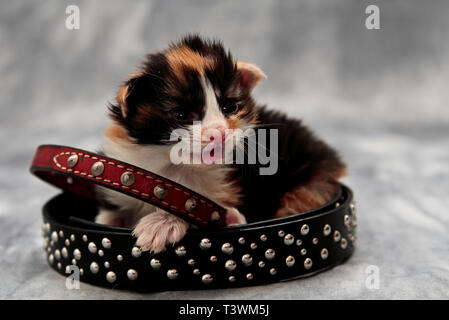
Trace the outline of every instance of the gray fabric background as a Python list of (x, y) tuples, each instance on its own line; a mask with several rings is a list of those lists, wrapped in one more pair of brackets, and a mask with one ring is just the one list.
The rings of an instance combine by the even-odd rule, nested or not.
[[(88, 298), (175, 299), (209, 298), (214, 299), (360, 299), (449, 298), (449, 198), (449, 120), (448, 91), (449, 69), (449, 1), (289, 1), (110, 1), (2, 0), (0, 4), (0, 169), (0, 298), (84, 299)], [(255, 62), (269, 77), (254, 91), (257, 100), (305, 121), (322, 137), (342, 152), (352, 174), (344, 181), (355, 190), (359, 212), (359, 230), (356, 253), (346, 264), (311, 278), (284, 283), (232, 290), (171, 292), (144, 294), (107, 290), (81, 283), (81, 290), (66, 290), (64, 278), (49, 269), (45, 261), (40, 233), (41, 205), (58, 191), (34, 178), (27, 171), (35, 148), (42, 143), (64, 144), (95, 150), (103, 142), (102, 131), (107, 123), (105, 104), (113, 99), (122, 79), (133, 70), (147, 52), (160, 49), (183, 34), (194, 31), (221, 38), (239, 59)], [(364, 26), (365, 6), (376, 3), (381, 8), (381, 31), (368, 31)], [(65, 6), (76, 3), (81, 9), (81, 30), (71, 32), (65, 28)], [(371, 290), (365, 286), (367, 268), (371, 265), (378, 266), (380, 274), (380, 288)]]

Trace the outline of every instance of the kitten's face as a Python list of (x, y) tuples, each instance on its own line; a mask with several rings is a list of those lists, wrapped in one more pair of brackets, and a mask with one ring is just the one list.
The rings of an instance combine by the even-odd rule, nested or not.
[(220, 43), (205, 41), (198, 37), (194, 36), (186, 38), (179, 43), (171, 46), (166, 50), (159, 53), (149, 55), (140, 71), (130, 76), (121, 89), (117, 97), (118, 104), (110, 107), (113, 119), (124, 128), (131, 140), (141, 145), (171, 145), (170, 136), (174, 129), (188, 129), (193, 135), (192, 126), (194, 121), (201, 121), (202, 130), (217, 129), (224, 133), (224, 129), (247, 129), (256, 123), (255, 104), (250, 94), (252, 89), (264, 75), (257, 67), (248, 63), (234, 61), (231, 55), (225, 51)]

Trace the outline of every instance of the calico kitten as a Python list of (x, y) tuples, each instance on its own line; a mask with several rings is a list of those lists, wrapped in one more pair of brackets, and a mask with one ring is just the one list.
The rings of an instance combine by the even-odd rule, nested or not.
[[(259, 68), (252, 64), (235, 60), (220, 42), (207, 40), (195, 35), (190, 35), (160, 52), (148, 55), (142, 67), (125, 81), (117, 96), (117, 103), (110, 105), (110, 112), (113, 122), (104, 132), (107, 140), (103, 150), (106, 155), (136, 165), (182, 184), (227, 208), (226, 223), (230, 225), (239, 224), (276, 217), (281, 217), (306, 211), (324, 204), (336, 196), (339, 189), (338, 179), (345, 173), (345, 166), (335, 151), (316, 137), (298, 120), (290, 119), (281, 113), (257, 106), (251, 94), (252, 90), (265, 75)], [(202, 130), (214, 129), (222, 134), (222, 139), (201, 139), (201, 145), (212, 142), (220, 143), (236, 137), (229, 129), (265, 128), (278, 130), (277, 171), (274, 175), (260, 175), (261, 164), (174, 164), (170, 159), (170, 151), (174, 143), (170, 138), (173, 131), (180, 128), (188, 130), (193, 141), (193, 121), (201, 121)], [(165, 246), (179, 241), (190, 227), (185, 221), (156, 207), (113, 191), (102, 190), (105, 201), (117, 209), (101, 209), (95, 221), (106, 224), (134, 227), (133, 232), (141, 249), (157, 252), (164, 250)]]

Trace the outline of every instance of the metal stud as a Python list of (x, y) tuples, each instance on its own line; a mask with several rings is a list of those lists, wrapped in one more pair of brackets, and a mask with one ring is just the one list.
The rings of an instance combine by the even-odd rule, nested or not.
[(353, 215), (354, 214), (356, 213), (356, 206), (354, 201), (352, 201), (349, 206), (350, 211)]
[(222, 246), (222, 252), (228, 255), (232, 254), (234, 249), (232, 245), (229, 243), (224, 243)]
[(86, 242), (88, 241), (88, 239), (87, 235), (83, 235), (82, 238), (83, 241)]
[(310, 258), (306, 258), (304, 261), (304, 265), (305, 269), (309, 270), (312, 267), (313, 263), (311, 259)]
[(77, 265), (77, 260), (76, 259), (72, 259), (72, 265)]
[(128, 171), (125, 171), (121, 176), (120, 180), (123, 185), (128, 187), (134, 184), (135, 180), (135, 176), (132, 172)]
[(239, 244), (242, 244), (242, 246), (245, 242), (245, 238), (244, 237), (240, 237), (238, 240)]
[(167, 188), (162, 184), (158, 184), (160, 185), (155, 186), (153, 190), (153, 193), (157, 199), (162, 200), (167, 196), (168, 192)]
[(265, 262), (263, 261), (259, 261), (258, 266), (261, 268), (265, 267)]
[(263, 243), (264, 242), (267, 240), (267, 236), (264, 234), (263, 233), (260, 237), (260, 239)]
[(132, 281), (137, 279), (138, 278), (138, 274), (136, 270), (132, 269), (130, 269), (127, 271), (127, 275), (128, 279)]
[(194, 266), (195, 264), (195, 260), (193, 259), (189, 259), (188, 262), (189, 267), (190, 266)]
[(55, 242), (59, 241), (58, 240), (58, 235), (56, 231), (53, 231), (51, 235), (51, 239)]
[(281, 229), (278, 233), (279, 238), (280, 237), (283, 237), (285, 234), (286, 233), (282, 230)]
[(50, 254), (48, 258), (50, 263), (53, 264), (54, 262), (54, 255), (52, 254)]
[(309, 226), (306, 224), (304, 224), (301, 228), (301, 235), (305, 236), (306, 235), (309, 233)]
[(156, 271), (160, 269), (161, 267), (161, 262), (157, 259), (153, 259), (155, 258), (151, 259), (150, 264), (154, 271), (155, 269)]
[(56, 259), (59, 260), (61, 259), (61, 254), (59, 249), (56, 249), (54, 253)]
[(105, 256), (104, 255), (104, 251), (100, 249), (99, 251), (98, 249), (98, 255), (101, 257)]
[(345, 215), (344, 218), (344, 224), (348, 227), (352, 226), (351, 225), (351, 219), (349, 215)]
[(99, 265), (95, 262), (92, 262), (90, 265), (90, 271), (94, 274), (98, 273), (99, 269)]
[(299, 246), (303, 245), (302, 244), (302, 240), (301, 239), (297, 239), (296, 241), (296, 245)]
[(333, 238), (334, 242), (336, 242), (340, 241), (341, 237), (341, 235), (339, 231), (337, 230), (335, 231), (334, 232)]
[(142, 253), (141, 248), (137, 247), (133, 247), (131, 251), (132, 256), (135, 258), (136, 258), (140, 257)]
[(103, 174), (104, 170), (104, 166), (103, 162), (99, 161), (98, 161), (94, 163), (91, 168), (91, 172), (93, 176), (97, 177)]
[(301, 249), (300, 253), (302, 254), (300, 255), (304, 255), (303, 256), (307, 254), (307, 251), (304, 247), (303, 249)]
[(167, 276), (170, 280), (174, 280), (178, 277), (178, 273), (176, 269), (169, 269), (167, 272)]
[(336, 208), (340, 207), (340, 203), (338, 201), (335, 205), (335, 209)]
[(252, 273), (248, 273), (246, 276), (247, 280), (252, 280), (254, 278)]
[(328, 250), (325, 248), (322, 249), (320, 255), (321, 253), (321, 257), (324, 261), (325, 260), (328, 258)]
[(236, 281), (236, 277), (235, 276), (231, 276), (228, 278), (229, 282), (235, 282)]
[(84, 274), (84, 269), (82, 268), (80, 268), (80, 275), (83, 276)]
[(198, 269), (194, 269), (193, 272), (194, 275), (199, 275), (200, 274), (200, 270)]
[(109, 268), (110, 267), (110, 263), (107, 261), (105, 261), (104, 266), (105, 268)]
[(236, 262), (233, 260), (227, 260), (225, 264), (225, 266), (226, 270), (231, 271), (231, 272), (235, 270), (237, 266)]
[(290, 245), (294, 243), (294, 236), (291, 234), (287, 234), (284, 238), (284, 244), (286, 245)]
[(251, 265), (253, 260), (250, 254), (244, 254), (242, 257), (242, 261), (244, 265), (249, 266)]
[(217, 257), (215, 256), (211, 256), (210, 259), (211, 262), (216, 262), (217, 261)]
[(57, 264), (57, 268), (60, 269), (62, 268), (62, 265), (59, 261)]
[(202, 276), (202, 282), (205, 284), (209, 284), (213, 281), (213, 277), (209, 274), (206, 274)]
[(61, 229), (59, 232), (59, 237), (62, 238), (64, 237), (64, 233)]
[(324, 236), (328, 236), (331, 232), (332, 229), (330, 225), (328, 224), (326, 224), (323, 228), (323, 234)]
[(276, 275), (277, 274), (277, 270), (275, 268), (271, 268), (270, 270), (270, 274), (272, 275)]
[(72, 234), (71, 233), (70, 238), (71, 241), (75, 241), (75, 236), (76, 235)]
[(220, 220), (220, 216), (218, 211), (214, 211), (211, 215), (211, 216), (210, 220), (213, 221), (218, 221)]
[(257, 249), (257, 244), (255, 243), (251, 243), (250, 248), (254, 250)]
[(67, 265), (65, 271), (66, 274), (72, 273), (70, 271), (70, 267), (71, 266)]
[(75, 167), (78, 162), (78, 155), (74, 154), (69, 157), (68, 156), (67, 162), (67, 166), (68, 168), (72, 168)]
[(90, 253), (95, 254), (97, 251), (97, 247), (94, 242), (90, 242), (88, 245), (88, 249)]
[(117, 254), (117, 259), (118, 261), (122, 261), (123, 260), (123, 256), (119, 254), (118, 256)]
[(65, 242), (64, 242), (66, 246), (70, 246), (70, 242), (69, 239), (65, 239)]
[(315, 237), (315, 238), (312, 239), (312, 243), (315, 245), (317, 245), (319, 241), (319, 239)]
[(175, 250), (176, 255), (181, 257), (186, 255), (186, 250), (184, 246), (178, 246)]
[(106, 278), (109, 283), (114, 283), (116, 281), (117, 277), (116, 275), (113, 271), (109, 271), (106, 275)]
[(73, 255), (76, 260), (80, 260), (81, 258), (81, 253), (79, 249), (75, 249), (73, 252)]
[(188, 212), (193, 212), (196, 208), (197, 207), (197, 203), (195, 199), (193, 198), (189, 198), (185, 203), (185, 210)]
[(61, 251), (63, 257), (66, 259), (68, 258), (68, 252), (67, 248), (64, 247)]
[(269, 260), (272, 260), (275, 256), (275, 252), (274, 250), (270, 248), (271, 249), (267, 249), (265, 252), (265, 258)]
[(285, 261), (287, 266), (290, 267), (292, 267), (295, 263), (295, 259), (294, 257), (290, 255), (290, 256), (287, 257)]
[(102, 246), (106, 249), (110, 249), (111, 247), (111, 241), (107, 238), (103, 238), (102, 241)]
[(342, 238), (340, 244), (340, 245), (342, 249), (346, 249), (347, 247), (347, 240), (344, 238)]
[(355, 242), (355, 236), (353, 234), (349, 234), (349, 238), (351, 242), (351, 244), (354, 244)]
[(210, 248), (211, 246), (211, 241), (207, 238), (203, 238), (200, 243), (199, 245), (202, 250), (206, 250)]

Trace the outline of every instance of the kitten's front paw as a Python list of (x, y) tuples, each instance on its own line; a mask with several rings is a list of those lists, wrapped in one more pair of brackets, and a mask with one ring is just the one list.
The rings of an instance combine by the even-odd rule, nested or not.
[(229, 208), (231, 209), (227, 209), (226, 218), (226, 225), (229, 226), (245, 224), (247, 224), (247, 222), (245, 216), (239, 212), (236, 208)]
[(166, 245), (170, 243), (173, 244), (181, 240), (185, 234), (188, 228), (188, 223), (173, 215), (160, 210), (141, 218), (133, 231), (133, 235), (137, 238), (136, 244), (144, 251), (151, 251), (155, 253), (161, 252), (165, 249)]

